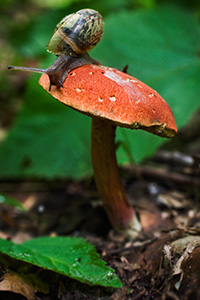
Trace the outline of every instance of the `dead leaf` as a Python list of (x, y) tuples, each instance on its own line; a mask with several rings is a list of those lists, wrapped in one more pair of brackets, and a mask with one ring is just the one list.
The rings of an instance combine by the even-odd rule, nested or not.
[[(165, 245), (163, 249), (164, 250), (164, 254), (171, 266), (172, 270), (172, 274), (173, 276), (177, 275), (181, 275), (179, 279), (175, 284), (177, 291), (180, 287), (184, 277), (184, 270), (182, 266), (184, 261), (187, 261), (188, 259), (193, 257), (192, 254), (195, 249), (200, 246), (200, 236), (187, 236), (185, 237), (177, 240), (173, 242), (169, 245)], [(192, 262), (191, 265), (192, 267)]]
[(32, 286), (27, 284), (23, 279), (16, 274), (14, 273), (7, 273), (9, 272), (5, 273), (1, 279), (0, 286), (0, 291), (7, 291), (20, 294), (27, 298), (29, 300), (34, 300), (38, 299), (35, 295)]
[(162, 205), (171, 209), (179, 210), (183, 209), (187, 209), (187, 208), (191, 207), (191, 202), (187, 199), (185, 197), (184, 193), (182, 193), (175, 191), (170, 191), (172, 192), (162, 193), (164, 194), (159, 194), (156, 199), (158, 204)]

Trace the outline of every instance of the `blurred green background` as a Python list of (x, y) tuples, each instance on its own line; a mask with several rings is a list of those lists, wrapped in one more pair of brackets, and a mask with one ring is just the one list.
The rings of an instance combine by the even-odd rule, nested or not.
[[(85, 0), (18, 0), (1, 0), (0, 5), (0, 178), (6, 179), (13, 178), (39, 178), (44, 179), (67, 178), (81, 178), (92, 173), (90, 154), (90, 127), (91, 119), (64, 106), (51, 97), (39, 86), (38, 81), (40, 75), (7, 70), (8, 65), (34, 66), (47, 67), (55, 60), (55, 56), (46, 52), (46, 46), (57, 23), (66, 15), (83, 8), (92, 8), (98, 10), (104, 18), (105, 30), (101, 42), (90, 52), (92, 57), (97, 59), (104, 65), (109, 66), (122, 70), (124, 66), (128, 64), (128, 72), (158, 91), (172, 108), (179, 129), (186, 124), (200, 105), (200, 1), (175, 0), (171, 1), (163, 0), (99, 0), (95, 1)], [(117, 152), (119, 163), (138, 162), (152, 155), (159, 146), (168, 141), (145, 132), (118, 128), (117, 133), (117, 139), (119, 146)]]

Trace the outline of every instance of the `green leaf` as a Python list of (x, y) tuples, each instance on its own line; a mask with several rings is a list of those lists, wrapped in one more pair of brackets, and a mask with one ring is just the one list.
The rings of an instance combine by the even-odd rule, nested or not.
[(44, 0), (42, 1), (36, 0), (37, 4), (43, 7), (59, 8), (65, 8), (67, 7), (74, 2), (76, 2), (76, 0)]
[[(159, 92), (164, 97), (171, 107), (179, 128), (188, 122), (192, 115), (199, 106), (200, 82), (200, 69), (199, 50), (200, 31), (198, 22), (192, 14), (172, 6), (163, 8), (116, 13), (105, 18), (105, 33), (100, 43), (91, 51), (91, 55), (100, 60), (102, 64), (122, 69), (127, 63), (129, 66), (128, 73), (148, 84)], [(0, 149), (0, 177), (22, 177), (26, 176), (50, 178), (65, 177), (80, 178), (91, 172), (90, 149), (90, 119), (57, 102), (41, 89), (38, 85), (36, 77), (31, 76), (25, 97), (24, 107), (14, 127)], [(119, 147), (118, 158), (120, 163), (130, 162), (130, 157), (137, 162), (153, 154), (156, 149), (167, 140), (157, 137), (145, 132), (134, 131), (118, 128), (117, 133), (117, 139), (123, 147)], [(46, 61), (43, 66), (51, 64)], [(49, 60), (53, 58), (49, 56)]]
[(33, 264), (39, 267), (53, 271), (62, 274), (86, 284), (93, 285), (98, 285), (106, 287), (120, 288), (122, 284), (112, 268), (107, 267), (105, 262), (101, 260), (99, 254), (97, 253), (92, 245), (81, 238), (59, 237), (41, 237), (43, 238), (38, 238), (27, 241), (19, 245), (6, 240), (0, 239), (0, 252), (18, 260)]
[(8, 177), (23, 176), (42, 177), (49, 178), (56, 177), (61, 178), (66, 176), (75, 178), (79, 178), (88, 175), (91, 171), (91, 164), (89, 152), (90, 146), (90, 118), (87, 117), (59, 103), (49, 95), (39, 86), (37, 81), (39, 76), (34, 74), (29, 84), (27, 92), (25, 96), (26, 100), (25, 106), (15, 126), (11, 129), (10, 134), (6, 142), (1, 146), (0, 153), (0, 176)]
[(23, 58), (30, 57), (33, 59), (38, 60), (42, 57), (46, 57), (48, 54), (46, 49), (46, 45), (47, 45), (51, 37), (56, 25), (60, 20), (63, 16), (63, 12), (57, 11), (47, 10), (40, 14), (34, 17), (34, 18), (30, 20), (28, 25), (22, 23), (22, 24), (19, 28), (19, 25), (13, 28), (13, 30), (11, 38), (11, 42), (19, 55)]
[(23, 205), (22, 206), (21, 202), (16, 199), (13, 198), (8, 196), (1, 193), (0, 194), (0, 204), (2, 204), (14, 207), (15, 208), (16, 208), (21, 211), (25, 211), (25, 209)]
[[(199, 97), (200, 91), (200, 61), (199, 56), (200, 44), (196, 41), (200, 39), (200, 29), (198, 21), (192, 14), (173, 6), (165, 7), (149, 10), (139, 10), (135, 12), (116, 14), (105, 19), (105, 32), (100, 44), (101, 47), (97, 47), (92, 50), (92, 55), (101, 61), (103, 65), (108, 65), (122, 70), (124, 66), (128, 64), (128, 73), (141, 80), (159, 92), (168, 103), (172, 109), (177, 123), (178, 128), (185, 125), (200, 105)], [(126, 146), (121, 148), (118, 154), (119, 161), (122, 163), (129, 161), (130, 153), (132, 153), (134, 161), (138, 162), (154, 153), (157, 148), (168, 140), (157, 137), (145, 132), (132, 131), (119, 128), (117, 138)], [(128, 152), (125, 150), (129, 147)]]

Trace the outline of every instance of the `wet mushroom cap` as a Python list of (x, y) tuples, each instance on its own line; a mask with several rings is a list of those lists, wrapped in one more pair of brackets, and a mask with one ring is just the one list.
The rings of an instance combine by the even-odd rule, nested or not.
[[(116, 125), (133, 129), (142, 129), (163, 137), (172, 137), (176, 134), (177, 129), (173, 114), (170, 108), (163, 98), (154, 90), (142, 82), (127, 74), (115, 69), (97, 65), (85, 65), (70, 72), (62, 87), (58, 88), (53, 86), (50, 93), (53, 97), (66, 105), (87, 115), (104, 118), (112, 121)], [(39, 82), (42, 87), (48, 92), (49, 88), (49, 77), (43, 73)]]

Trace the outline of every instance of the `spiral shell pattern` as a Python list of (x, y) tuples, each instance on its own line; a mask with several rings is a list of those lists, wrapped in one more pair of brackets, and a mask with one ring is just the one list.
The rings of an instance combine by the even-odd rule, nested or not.
[(56, 27), (53, 34), (52, 38), (47, 46), (47, 50), (55, 55), (59, 55), (64, 54), (74, 56), (78, 56), (88, 52), (99, 42), (102, 36), (104, 24), (101, 16), (97, 11), (90, 9), (82, 9), (75, 13), (67, 16), (60, 21)]

